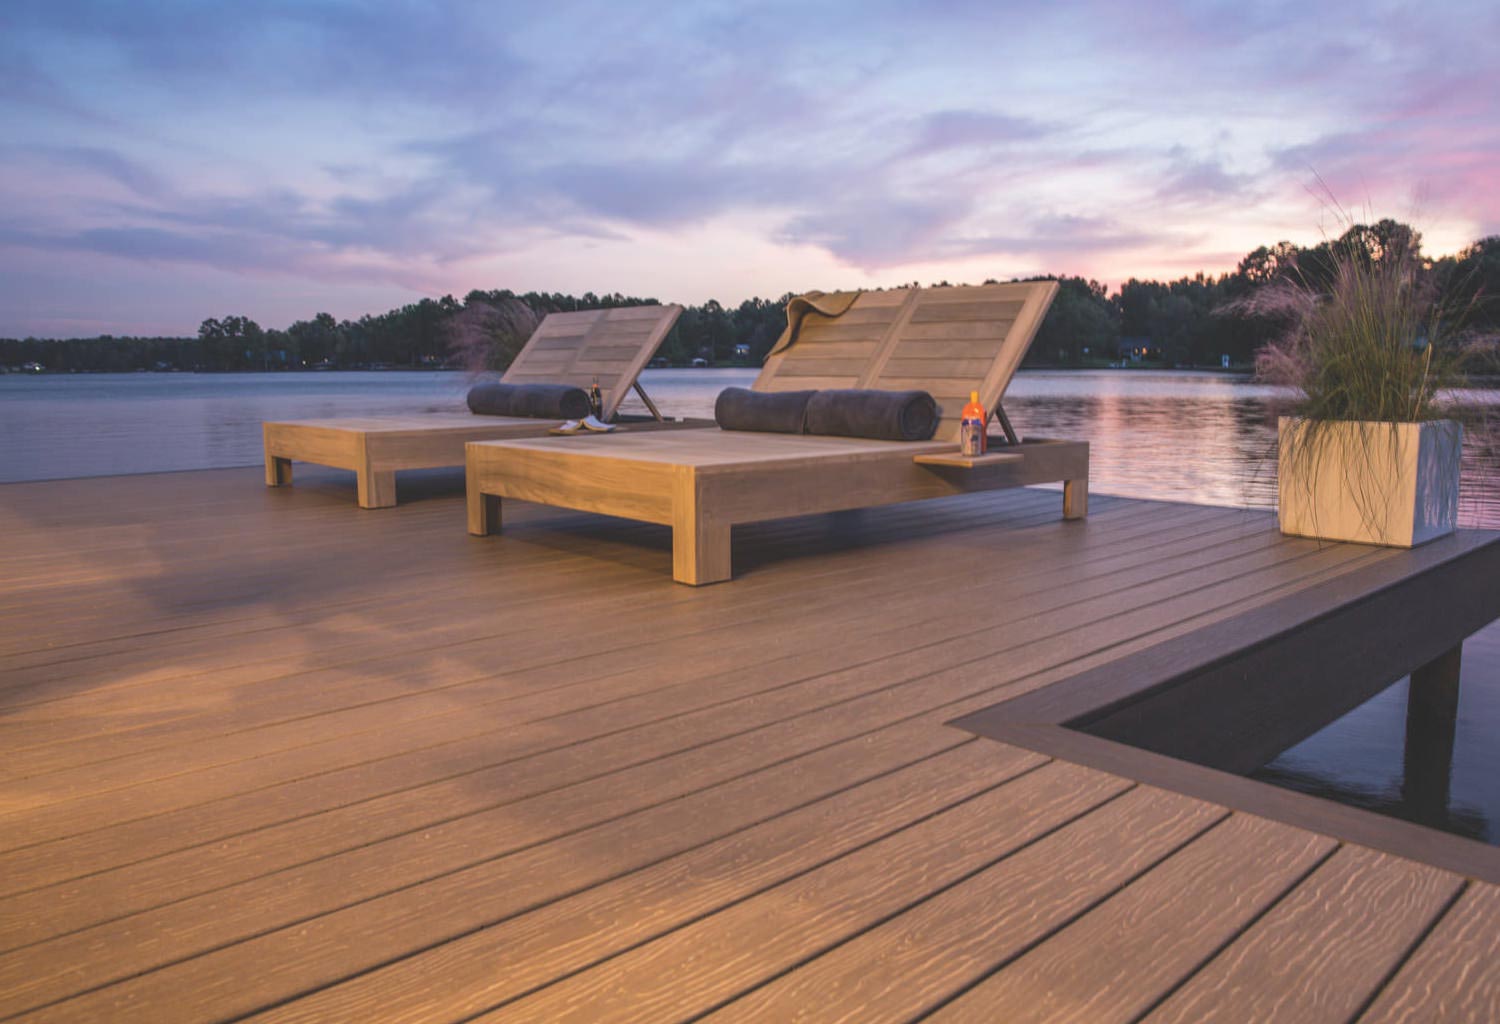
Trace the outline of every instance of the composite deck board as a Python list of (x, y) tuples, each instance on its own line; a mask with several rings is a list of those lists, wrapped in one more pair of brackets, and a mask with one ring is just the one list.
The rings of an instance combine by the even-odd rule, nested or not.
[[(263, 1012), (267, 1020), (665, 1018), (713, 1010), (734, 1017), (876, 1018), (1036, 1001), (1002, 994), (1059, 990), (1100, 1016), (1347, 1015), (1365, 1007), (1368, 1019), (1484, 1019), (1496, 1009), (1497, 904), (1492, 887), (1348, 846), (1302, 831), (995, 743), (944, 726), (955, 717), (1399, 555), (1385, 550), (1280, 539), (1264, 514), (1095, 497), (1088, 522), (1058, 523), (1055, 492), (1018, 491), (767, 523), (735, 531), (736, 581), (704, 592), (672, 586), (667, 529), (515, 504), (504, 538), (471, 540), (451, 473), (417, 477), (407, 505), (370, 517), (349, 509), (350, 474), (312, 471), (292, 492), (265, 492), (257, 469), (13, 485), (0, 489), (0, 615), (0, 1011), (38, 1020), (209, 1020)], [(1032, 907), (1024, 925), (980, 908)]]
[(1220, 815), (1207, 805), (1137, 790), (1088, 814), (1075, 798), (1058, 806), (1029, 804), (1025, 811), (1003, 805), (1004, 789), (992, 799), (921, 823), (883, 843), (873, 845), (613, 959), (498, 1011), (494, 1020), (555, 1021), (603, 1019), (649, 1021), (686, 1019), (745, 993), (761, 979), (798, 966), (837, 943), (876, 926), (922, 899), (957, 886), (989, 868), (1039, 880), (1064, 876), (1047, 890), (1085, 901), (1090, 882), (1107, 891), (1213, 823)]
[[(312, 565), (325, 560), (347, 565), (356, 554), (368, 554), (369, 547), (402, 538), (410, 531), (441, 540), (424, 546), (412, 556), (404, 539), (399, 553), (380, 559), (370, 583), (390, 576), (390, 562), (399, 557), (406, 564), (401, 578), (392, 583), (408, 582), (407, 577), (421, 577), (428, 558), (463, 554), (465, 566), (499, 564), (517, 571), (509, 585), (489, 586), (497, 593), (559, 587), (559, 581), (549, 573), (534, 580), (523, 570), (534, 562), (566, 562), (569, 569), (588, 573), (590, 589), (617, 577), (615, 560), (602, 561), (597, 557), (614, 536), (633, 539), (652, 530), (616, 521), (595, 520), (602, 525), (592, 536), (561, 535), (553, 531), (529, 533), (522, 528), (516, 531), (517, 542), (497, 550), (443, 530), (436, 517), (429, 516), (414, 523), (404, 515), (399, 523), (342, 525), (334, 532), (346, 538), (345, 550), (336, 549), (336, 559), (321, 553), (310, 561)], [(872, 528), (861, 528), (858, 518), (844, 521), (845, 545), (854, 545), (883, 533), (901, 533), (890, 524), (906, 522), (908, 534), (920, 530), (942, 533), (946, 517), (939, 515), (921, 521), (896, 511), (895, 516), (869, 517)], [(225, 579), (221, 537), (204, 541), (203, 556), (214, 573), (204, 582), (232, 595), (247, 590), (244, 572)], [(824, 521), (819, 525), (778, 524), (774, 537), (781, 550), (795, 547), (819, 531), (827, 539), (831, 532)], [(397, 604), (417, 600), (435, 584), (440, 590), (448, 581), (434, 581), (429, 567), (423, 588), (392, 586), (383, 601)], [(107, 578), (113, 589), (124, 590), (132, 585), (145, 589), (151, 585), (160, 562), (151, 561), (139, 578), (124, 572)], [(289, 595), (278, 586), (278, 602), (293, 607), (316, 606), (323, 595), (315, 588), (305, 584)], [(284, 576), (286, 571), (306, 570), (310, 560), (303, 554), (279, 555), (272, 575)], [(611, 546), (609, 554), (638, 561), (655, 557), (653, 549), (635, 544)], [(115, 621), (133, 610), (130, 605), (101, 609), (101, 614)], [(160, 626), (160, 609), (142, 609), (142, 622)], [(182, 605), (181, 593), (192, 580), (175, 578), (172, 598)], [(241, 549), (241, 559), (253, 568), (259, 563), (254, 552)], [(350, 587), (340, 588), (340, 599), (357, 602), (362, 595), (346, 593)], [(56, 620), (39, 615), (37, 620), (55, 628)], [(359, 579), (358, 569), (343, 574), (345, 578)], [(185, 576), (194, 563), (186, 563), (180, 573)], [(21, 634), (25, 625), (17, 623), (16, 632)], [(451, 507), (443, 522), (451, 522)], [(266, 542), (274, 549), (274, 536)], [(656, 532), (664, 542), (667, 535)]]
[(1344, 847), (1318, 868), (1315, 873), (1160, 1004), (1147, 1018), (1153, 1024), (1190, 1024), (1216, 1014), (1243, 1020), (1293, 1020), (1310, 1024), (1351, 1020), (1365, 999), (1392, 972), (1459, 891), (1462, 881), (1444, 872), (1360, 847)]
[(710, 1021), (820, 1020), (907, 1021), (931, 1011), (958, 988), (976, 984), (1001, 963), (1031, 948), (1154, 867), (1223, 818), (1197, 805), (1181, 804), (1144, 788), (1074, 825), (1034, 849), (991, 866), (856, 935), (721, 1009)]
[(1400, 1022), (1474, 1022), (1500, 1020), (1500, 887), (1474, 882), (1377, 995), (1369, 1009), (1357, 1018), (1363, 1024), (1396, 1024)]
[[(992, 1021), (995, 1006), (1006, 1006), (1006, 1019), (1020, 1022), (1089, 1020), (1105, 1024), (1135, 1020), (1160, 994), (1192, 973), (1205, 950), (1224, 943), (1293, 888), (1335, 848), (1334, 841), (1287, 826), (1236, 814), (1056, 932), (1012, 958), (999, 958), (992, 973), (929, 1016), (933, 1021)], [(964, 911), (955, 905), (948, 929), (959, 929)], [(1157, 935), (1173, 937), (1169, 944), (1149, 941)], [(1233, 885), (1222, 884), (1227, 871), (1233, 874)]]

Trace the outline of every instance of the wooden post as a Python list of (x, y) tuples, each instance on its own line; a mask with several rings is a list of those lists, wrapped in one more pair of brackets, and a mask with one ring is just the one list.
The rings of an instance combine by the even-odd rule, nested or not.
[(1088, 509), (1088, 479), (1084, 478), (1064, 481), (1063, 498), (1063, 518), (1068, 520), (1086, 518)]
[(466, 463), (466, 494), (467, 526), (468, 534), (476, 536), (485, 536), (500, 532), (502, 520), (501, 498), (497, 495), (482, 493), (478, 484), (474, 466), (474, 459), (471, 453)]
[(273, 456), (268, 451), (265, 457), (266, 485), (270, 487), (277, 487), (290, 485), (292, 481), (292, 459)]
[(395, 471), (375, 471), (367, 468), (357, 471), (357, 485), (358, 503), (362, 508), (371, 509), (392, 507), (397, 504), (396, 497)]
[(1462, 646), (1461, 642), (1438, 658), (1412, 672), (1409, 680), (1402, 790), (1402, 798), (1412, 816), (1424, 824), (1439, 826), (1446, 820), (1449, 801), (1458, 704)]
[(392, 507), (396, 505), (395, 470), (376, 471), (369, 450), (369, 434), (361, 433), (355, 439), (357, 494), (359, 506), (368, 509)]
[(678, 466), (673, 484), (673, 577), (678, 582), (696, 586), (729, 580), (732, 576), (731, 551), (731, 526), (709, 520), (698, 493), (698, 482), (692, 466)]

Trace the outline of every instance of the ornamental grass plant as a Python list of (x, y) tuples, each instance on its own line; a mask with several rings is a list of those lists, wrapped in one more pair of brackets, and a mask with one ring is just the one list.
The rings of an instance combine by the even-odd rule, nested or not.
[[(1283, 421), (1278, 446), (1284, 529), (1291, 496), (1300, 508), (1321, 509), (1330, 528), (1353, 512), (1360, 534), (1387, 535), (1396, 501), (1390, 488), (1398, 476), (1391, 467), (1417, 456), (1404, 450), (1414, 436), (1399, 425), (1461, 417), (1451, 395), (1464, 385), (1465, 342), (1462, 310), (1448, 309), (1422, 256), (1416, 233), (1353, 225), (1338, 239), (1302, 252), (1279, 275), (1241, 303), (1243, 311), (1286, 327), (1256, 355), (1258, 379), (1293, 389), (1289, 412), (1297, 419)], [(1442, 445), (1420, 472), (1418, 515), (1450, 519), (1456, 514), (1461, 434), (1457, 428), (1445, 428), (1452, 443)], [(1316, 535), (1324, 533), (1314, 514)]]
[(1426, 272), (1414, 238), (1400, 237), (1375, 245), (1357, 226), (1340, 239), (1316, 250), (1245, 301), (1246, 311), (1287, 323), (1286, 332), (1263, 347), (1256, 358), (1257, 377), (1266, 382), (1292, 387), (1300, 394), (1294, 413), (1310, 420), (1385, 422), (1417, 422), (1449, 415), (1444, 393), (1463, 384), (1460, 317), (1444, 307), (1433, 280)]

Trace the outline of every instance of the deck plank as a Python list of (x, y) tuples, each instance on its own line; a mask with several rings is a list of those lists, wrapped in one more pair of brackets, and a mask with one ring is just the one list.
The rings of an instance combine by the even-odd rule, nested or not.
[(1383, 989), (1368, 1010), (1358, 1018), (1361, 1024), (1440, 1024), (1500, 1020), (1500, 892), (1500, 887), (1474, 882), (1470, 886)]
[[(936, 819), (778, 887), (496, 1011), (493, 1020), (542, 1021), (596, 1020), (651, 1021), (688, 1018), (740, 995), (764, 978), (788, 969), (908, 908), (911, 904), (956, 886), (987, 868), (1018, 878), (1033, 898), (1045, 889), (1055, 900), (1087, 902), (1089, 891), (1105, 892), (1212, 825), (1221, 813), (1195, 801), (1137, 790), (1080, 817), (1075, 804), (1060, 816), (1047, 805), (982, 814), (965, 829), (962, 822)], [(1050, 902), (1036, 911), (1044, 919), (1054, 909)]]
[(1444, 872), (1360, 847), (1345, 846), (1275, 908), (1234, 941), (1147, 1017), (1154, 1024), (1189, 1024), (1215, 1015), (1244, 1020), (1292, 1020), (1309, 1023), (1347, 1021), (1361, 1008), (1362, 999), (1382, 983), (1458, 893), (1462, 880)]
[[(1133, 1021), (1161, 994), (1196, 968), (1204, 950), (1221, 945), (1288, 891), (1336, 847), (1334, 841), (1287, 826), (1237, 814), (1077, 920), (995, 971), (929, 1017), (935, 1021), (992, 1021), (995, 1006), (1005, 1006), (1008, 1021)], [(1235, 884), (1223, 884), (1228, 871)]]

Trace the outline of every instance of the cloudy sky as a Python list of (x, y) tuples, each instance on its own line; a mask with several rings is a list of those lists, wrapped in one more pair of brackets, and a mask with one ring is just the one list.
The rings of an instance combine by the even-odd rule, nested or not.
[(0, 336), (192, 333), (204, 317), (241, 313), (276, 328), (325, 310), (342, 319), (472, 287), (632, 293), (688, 302), (854, 286), (1062, 273), (1108, 280), (1231, 269), (1255, 245), (1336, 230), (1316, 182), (1357, 213), (1410, 220), (1424, 232), (1429, 252), (1449, 252), (1500, 229), (1500, 4), (1476, 3), (1158, 2), (1154, 3), (860, 2), (383, 2), (379, 0), (229, 0), (225, 2), (4, 0), (0, 27)]

